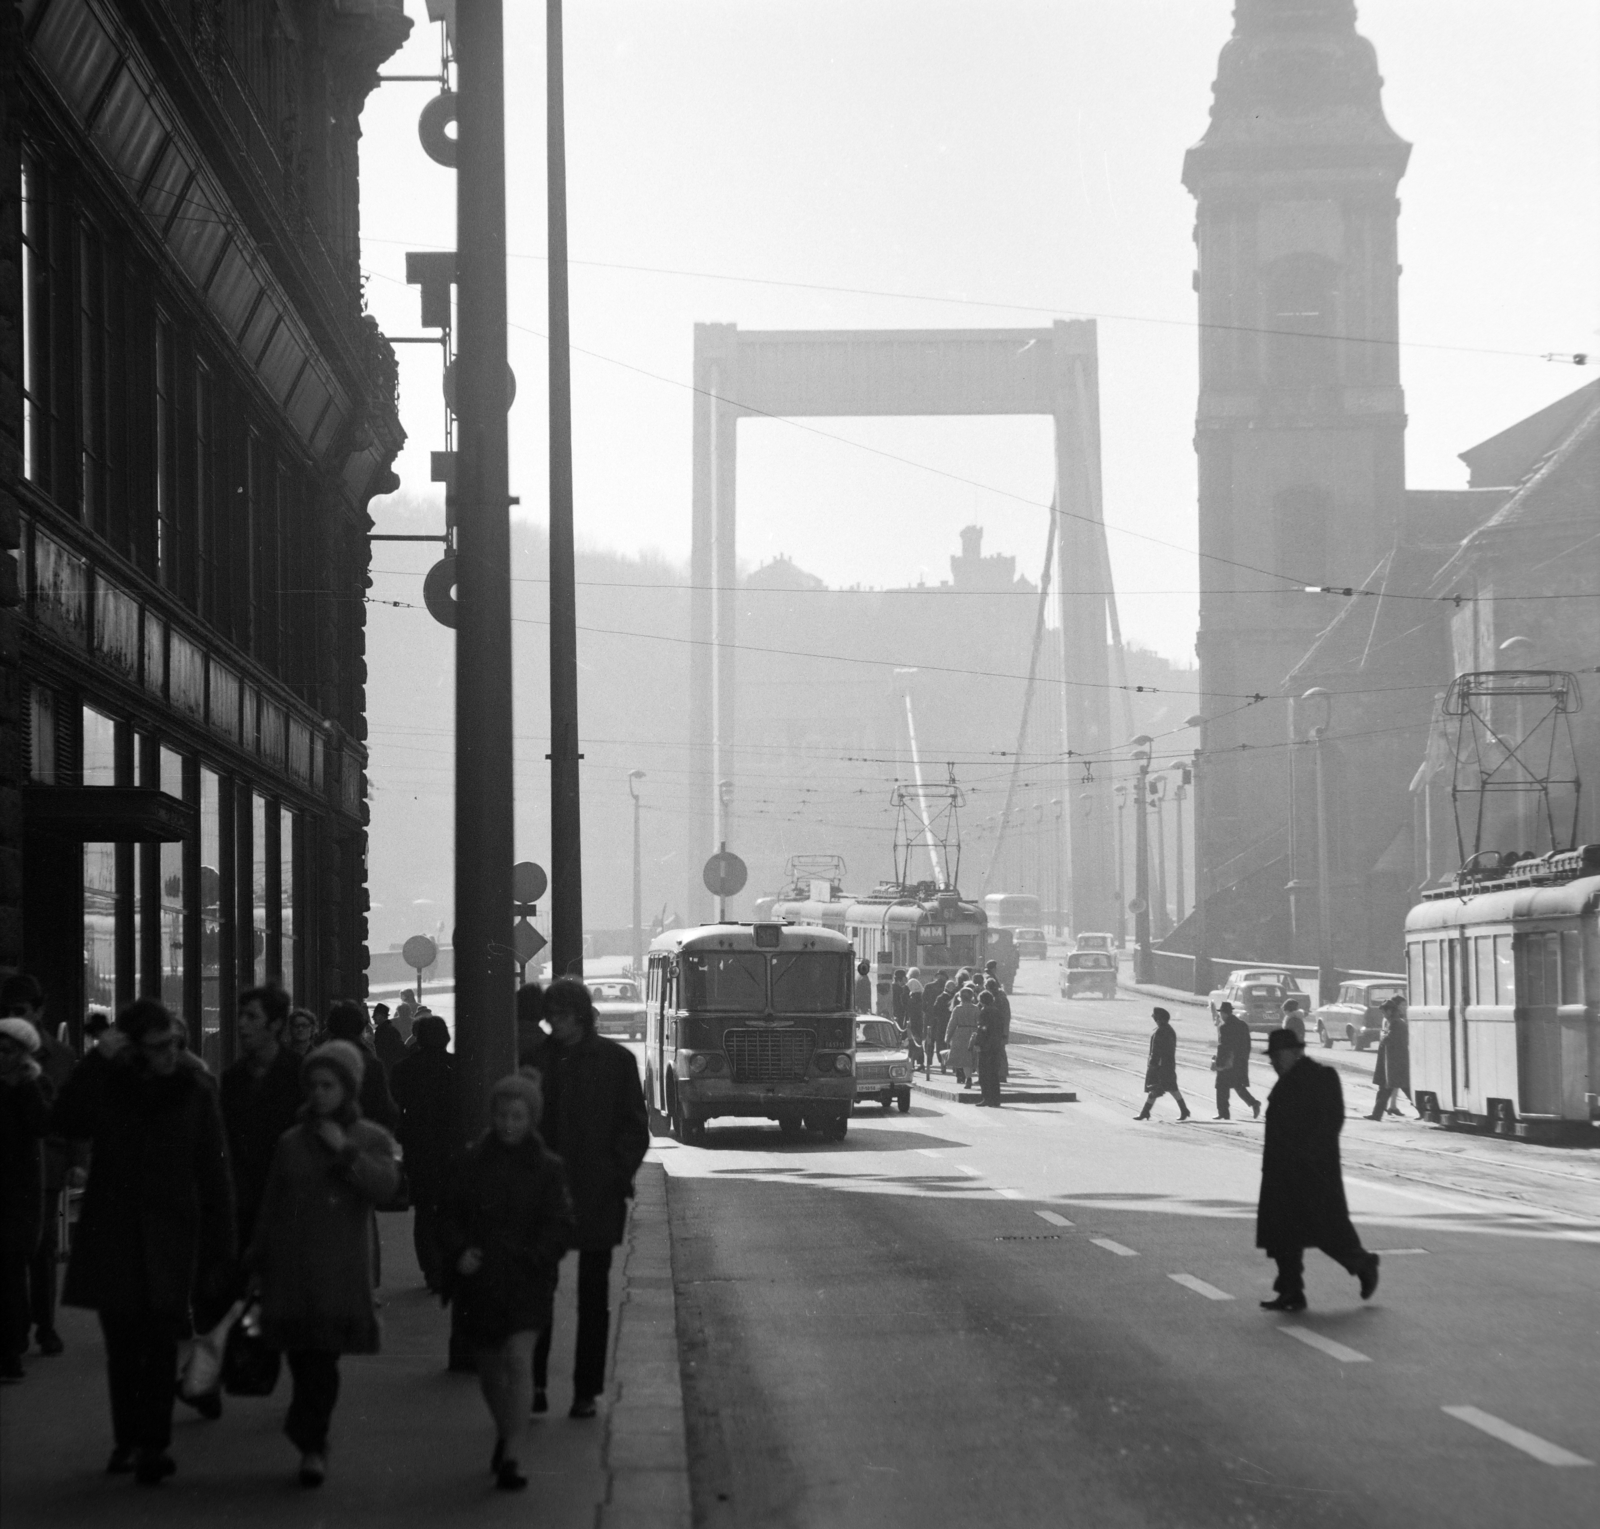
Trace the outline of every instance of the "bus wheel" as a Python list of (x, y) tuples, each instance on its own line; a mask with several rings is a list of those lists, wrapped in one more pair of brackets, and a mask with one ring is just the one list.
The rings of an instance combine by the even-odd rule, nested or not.
[(846, 1139), (849, 1123), (849, 1113), (848, 1110), (841, 1112), (824, 1126), (824, 1138), (833, 1141), (842, 1141)]
[(780, 1134), (783, 1138), (791, 1140), (798, 1139), (802, 1134), (803, 1127), (800, 1115), (789, 1113), (779, 1114), (778, 1123)]

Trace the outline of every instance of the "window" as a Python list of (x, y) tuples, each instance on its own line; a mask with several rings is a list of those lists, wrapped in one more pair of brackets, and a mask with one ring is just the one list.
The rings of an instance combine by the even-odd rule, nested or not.
[(1432, 1002), (1426, 996), (1424, 982), (1422, 955), (1422, 942), (1414, 941), (1407, 947), (1409, 991), (1412, 1002), (1418, 1004)]
[(113, 343), (109, 260), (102, 235), (95, 225), (87, 221), (80, 224), (78, 285), (79, 301), (79, 383), (80, 511), (84, 522), (103, 535), (108, 532), (111, 508), (113, 376), (116, 360)]
[(1515, 1004), (1515, 974), (1513, 960), (1513, 937), (1507, 933), (1493, 936), (1496, 979), (1497, 1002), (1502, 1005)]
[(849, 957), (841, 953), (792, 952), (772, 956), (772, 1009), (781, 1013), (825, 1013), (851, 1008)]
[(85, 705), (82, 715), (82, 745), (81, 784), (88, 786), (116, 786), (116, 722), (111, 718)]
[(1477, 936), (1473, 942), (1474, 954), (1474, 977), (1471, 1001), (1480, 1005), (1492, 1005), (1496, 1003), (1495, 988), (1495, 978), (1492, 936)]
[[(182, 1013), (184, 1005), (184, 845), (176, 842), (159, 845), (161, 886), (160, 907), (160, 992), (162, 1000), (174, 1013)], [(184, 761), (181, 755), (163, 746), (160, 750), (160, 789), (166, 794), (182, 800), (184, 789)]]
[(213, 619), (217, 597), (218, 557), (215, 505), (216, 477), (213, 446), (212, 381), (209, 369), (201, 362), (195, 367), (193, 428), (196, 544), (198, 556), (198, 591), (197, 608), (206, 619)]
[(219, 775), (209, 769), (201, 767), (200, 831), (201, 845), (200, 891), (202, 934), (201, 974), (201, 1022), (203, 1046), (213, 1046), (220, 1031), (220, 976), (221, 939), (224, 917), (221, 857), (223, 822)]
[(292, 994), (297, 991), (298, 975), (295, 911), (296, 897), (294, 842), (296, 829), (296, 815), (288, 809), (280, 809), (279, 849), (280, 861), (279, 891), (280, 899), (281, 980), (284, 988)]
[(36, 438), (42, 425), (41, 396), (44, 383), (43, 327), (35, 317), (33, 295), (39, 285), (43, 264), (33, 251), (40, 221), (36, 208), (42, 189), (30, 158), (25, 154), (22, 161), (21, 183), (22, 215), (21, 269), (22, 283), (22, 329), (23, 477), (29, 480), (35, 479), (38, 467)]
[(155, 424), (156, 563), (158, 579), (166, 589), (176, 591), (179, 587), (180, 528), (176, 474), (176, 398), (174, 386), (175, 353), (171, 325), (162, 317), (157, 317), (154, 334)]
[(251, 887), (252, 893), (253, 982), (258, 985), (266, 983), (268, 973), (267, 950), (268, 926), (267, 910), (268, 868), (267, 822), (268, 804), (258, 793), (251, 793), (252, 853)]
[(1560, 940), (1560, 951), (1562, 1002), (1569, 1005), (1581, 1004), (1585, 1001), (1583, 976), (1581, 932), (1575, 928), (1561, 931)]
[(1436, 940), (1423, 941), (1423, 988), (1426, 1004), (1431, 1005), (1442, 1005), (1446, 1000), (1441, 986), (1439, 953), (1441, 943)]
[(22, 158), (22, 256), (23, 475), (45, 492), (61, 497), (70, 479), (70, 468), (64, 460), (61, 387), (70, 377), (70, 366), (60, 359), (60, 337), (70, 333), (70, 312), (64, 321), (60, 307), (71, 291), (64, 279), (60, 229), (64, 226), (57, 200), (58, 189), (38, 158), (25, 149)]
[(767, 1009), (766, 957), (748, 952), (708, 952), (687, 954), (683, 959), (685, 986), (685, 1007), (691, 1010), (747, 1011), (763, 1012)]

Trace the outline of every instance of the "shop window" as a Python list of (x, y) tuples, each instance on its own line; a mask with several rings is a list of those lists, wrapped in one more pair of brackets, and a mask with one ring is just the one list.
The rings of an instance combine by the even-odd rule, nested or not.
[[(161, 890), (160, 896), (161, 946), (160, 994), (163, 1002), (175, 1013), (182, 1013), (184, 1006), (184, 919), (185, 907), (184, 844), (164, 843), (159, 846)], [(164, 794), (183, 799), (184, 757), (163, 746), (160, 751), (159, 785)]]
[(83, 878), (84, 998), (86, 1005), (102, 1007), (114, 1013), (116, 1007), (116, 930), (118, 907), (115, 845), (110, 843), (88, 843), (83, 846)]
[(29, 730), (28, 745), (30, 779), (41, 784), (55, 784), (58, 777), (58, 719), (56, 697), (53, 691), (34, 685), (30, 689), (28, 718)]
[(81, 784), (88, 786), (112, 786), (117, 784), (116, 771), (116, 725), (115, 720), (86, 705), (83, 709), (81, 768)]
[(224, 913), (223, 886), (220, 868), (222, 837), (220, 779), (212, 770), (202, 767), (200, 811), (201, 851), (200, 890), (202, 936), (201, 969), (201, 1022), (203, 1047), (220, 1047), (221, 1008), (220, 966)]
[(251, 793), (252, 853), (251, 882), (253, 981), (256, 985), (265, 984), (268, 973), (267, 950), (267, 914), (268, 872), (267, 817), (269, 806), (259, 794)]
[(295, 914), (297, 903), (296, 857), (294, 848), (298, 825), (298, 815), (287, 809), (281, 809), (279, 849), (280, 861), (280, 895), (281, 919), (280, 928), (282, 985), (292, 996), (298, 992), (298, 935)]

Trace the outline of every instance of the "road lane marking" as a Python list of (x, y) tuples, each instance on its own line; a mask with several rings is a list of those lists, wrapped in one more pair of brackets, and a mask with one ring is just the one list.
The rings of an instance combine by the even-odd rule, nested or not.
[(983, 1176), (981, 1171), (968, 1165), (956, 1165), (958, 1171), (973, 1177), (981, 1177)]
[(1127, 1257), (1138, 1256), (1136, 1251), (1108, 1238), (1093, 1237), (1088, 1240), (1107, 1251), (1117, 1255)]
[(1480, 1430), (1526, 1453), (1545, 1464), (1560, 1467), (1574, 1467), (1593, 1466), (1593, 1462), (1475, 1407), (1446, 1405), (1441, 1408), (1443, 1412)]
[(1418, 1247), (1410, 1248), (1388, 1248), (1372, 1250), (1386, 1257), (1406, 1256), (1415, 1255), (1427, 1255), (1429, 1250)]
[(915, 1149), (918, 1154), (932, 1158), (942, 1158), (943, 1153), (937, 1150), (931, 1149)]
[(1010, 1188), (1000, 1188), (996, 1192), (1004, 1198), (1016, 1200), (1027, 1198), (1022, 1191)]
[(1280, 1332), (1324, 1353), (1342, 1363), (1370, 1362), (1370, 1357), (1309, 1329), (1290, 1324), (1279, 1326)]
[(1168, 1277), (1175, 1282), (1213, 1301), (1233, 1301), (1235, 1297), (1213, 1285), (1192, 1275), (1185, 1273), (1171, 1273)]
[(1046, 1210), (1036, 1210), (1036, 1215), (1048, 1223), (1054, 1226), (1070, 1228), (1074, 1226), (1073, 1222), (1052, 1211)]

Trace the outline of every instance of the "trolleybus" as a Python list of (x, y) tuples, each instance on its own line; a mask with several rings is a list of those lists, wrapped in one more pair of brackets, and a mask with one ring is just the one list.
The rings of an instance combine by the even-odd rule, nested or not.
[(833, 1141), (845, 1138), (854, 1091), (855, 1018), (852, 1005), (852, 951), (848, 936), (822, 927), (768, 922), (755, 924), (716, 924), (667, 931), (653, 941), (648, 958), (645, 1087), (654, 1123), (663, 1123), (681, 1143), (701, 1141), (707, 1120), (730, 1116), (774, 1119), (787, 1137), (812, 1128)]

